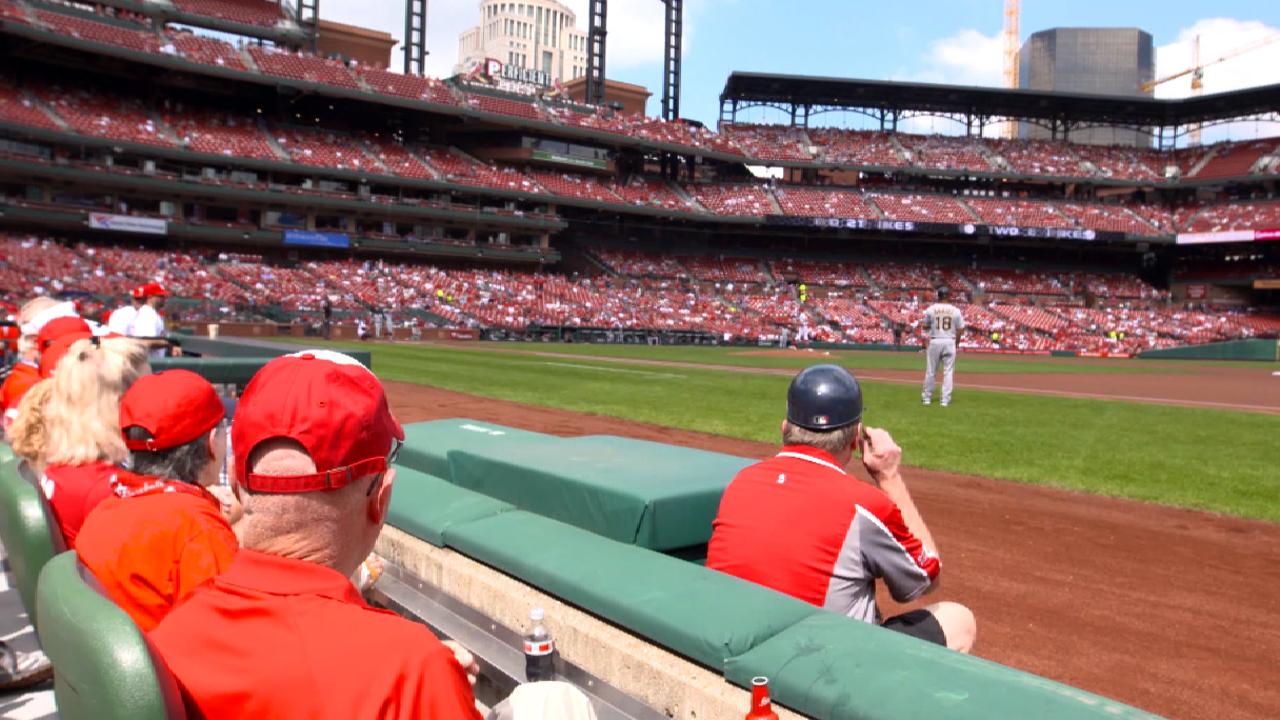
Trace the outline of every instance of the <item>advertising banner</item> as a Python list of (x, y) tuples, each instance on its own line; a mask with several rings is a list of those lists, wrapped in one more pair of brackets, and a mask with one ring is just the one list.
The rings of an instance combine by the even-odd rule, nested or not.
[(350, 241), (348, 235), (341, 233), (336, 233), (294, 230), (285, 230), (284, 235), (284, 245), (335, 248), (350, 248)]
[(104, 230), (146, 234), (167, 235), (167, 221), (159, 218), (140, 217), (101, 213), (90, 213), (88, 221), (90, 228)]

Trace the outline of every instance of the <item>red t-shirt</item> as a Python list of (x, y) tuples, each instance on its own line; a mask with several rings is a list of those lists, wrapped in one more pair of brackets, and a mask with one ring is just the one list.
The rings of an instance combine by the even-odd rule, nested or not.
[(940, 560), (909, 531), (897, 506), (879, 489), (847, 474), (828, 453), (809, 446), (786, 446), (777, 456), (743, 469), (726, 488), (714, 524), (705, 566), (763, 585), (824, 608), (872, 623), (881, 620), (875, 601), (875, 579), (882, 579), (895, 599), (903, 603), (924, 593), (940, 573)]
[(2, 402), (6, 420), (12, 421), (12, 415), (16, 415), (16, 410), (22, 398), (30, 388), (40, 381), (39, 367), (24, 361), (15, 365), (0, 387), (0, 402)]
[(196, 590), (149, 634), (178, 681), (189, 713), (196, 718), (259, 718), (364, 719), (481, 720), (466, 675), (450, 651), (425, 626), (367, 606), (349, 579), (332, 569), (317, 564), (241, 549), (227, 570)]
[(118, 471), (117, 467), (107, 461), (98, 461), (79, 465), (49, 464), (39, 482), (40, 487), (65, 540), (67, 549), (75, 549), (78, 533), (89, 513), (102, 501), (113, 495), (111, 484)]
[(228, 568), (239, 546), (231, 526), (221, 514), (218, 500), (205, 490), (191, 484), (135, 475), (121, 470), (113, 487), (114, 495), (101, 502), (87, 517), (77, 537), (76, 551), (82, 563), (96, 576), (111, 599), (129, 614), (144, 632), (153, 629), (169, 610), (201, 584)]

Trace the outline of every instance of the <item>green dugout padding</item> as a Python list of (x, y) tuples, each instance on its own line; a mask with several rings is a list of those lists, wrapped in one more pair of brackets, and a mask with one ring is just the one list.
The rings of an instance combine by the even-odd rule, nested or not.
[(1155, 718), (1151, 714), (1059, 683), (984, 660), (955, 653), (935, 645), (826, 612), (812, 615), (726, 662), (725, 675), (730, 681), (749, 688), (752, 676), (768, 676), (773, 699), (802, 713), (826, 720), (935, 720), (989, 720), (993, 718), (1033, 718), (1037, 720)]
[(1144, 351), (1138, 356), (1145, 359), (1232, 360), (1246, 360), (1275, 362), (1280, 360), (1280, 340), (1270, 339), (1250, 339)]
[[(309, 348), (304, 344), (286, 343), (276, 343), (266, 339), (240, 338), (224, 338), (212, 339), (188, 335), (172, 335), (168, 338), (182, 347), (183, 351), (203, 357), (269, 359), (283, 355), (302, 351)], [(371, 351), (361, 350), (341, 350), (346, 354), (354, 358), (371, 369)]]
[(452, 483), (510, 503), (521, 509), (561, 521), (617, 541), (658, 550), (668, 550), (707, 543), (724, 488), (739, 470), (754, 462), (750, 459), (615, 436), (587, 436), (547, 441), (539, 438), (512, 440), (479, 448), (451, 450), (448, 454)]
[(129, 616), (91, 585), (92, 577), (77, 561), (74, 551), (64, 553), (47, 563), (40, 577), (38, 597), (39, 618), (38, 627), (42, 648), (54, 665), (54, 693), (59, 716), (65, 720), (161, 720), (186, 717), (177, 685), (160, 660), (151, 651), (141, 632)]
[(24, 607), (31, 618), (36, 620), (36, 595), (38, 579), (42, 569), (55, 554), (48, 523), (35, 486), (18, 473), (19, 461), (11, 456), (0, 467), (0, 537)]
[(251, 358), (172, 357), (154, 359), (149, 362), (154, 372), (172, 369), (185, 369), (200, 375), (213, 384), (235, 385), (241, 388), (247, 385), (257, 371), (271, 359), (267, 357)]
[(561, 439), (555, 436), (498, 425), (465, 418), (452, 418), (404, 425), (405, 442), (398, 459), (398, 464), (416, 471), (448, 480), (452, 479), (447, 455), (450, 450), (493, 449), (506, 447), (512, 441), (536, 440), (546, 442), (556, 442)]
[(516, 509), (508, 503), (459, 487), (439, 478), (402, 466), (397, 466), (396, 479), (388, 512), (388, 523), (436, 546), (444, 547), (444, 532), (453, 525), (479, 519)]
[(444, 533), (446, 545), (707, 666), (722, 670), (725, 659), (744, 653), (774, 635), (821, 610), (810, 605), (759, 586), (646, 549), (609, 540), (570, 525), (522, 511), (510, 511), (447, 528)]

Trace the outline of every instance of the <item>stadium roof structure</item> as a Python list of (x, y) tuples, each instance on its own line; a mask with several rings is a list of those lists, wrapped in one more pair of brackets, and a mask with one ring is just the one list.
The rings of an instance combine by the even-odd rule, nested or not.
[(791, 112), (793, 120), (836, 109), (857, 110), (881, 119), (882, 124), (916, 114), (963, 116), (970, 122), (1004, 118), (1038, 121), (1056, 130), (1089, 125), (1133, 126), (1174, 129), (1220, 121), (1280, 114), (1280, 84), (1269, 85), (1183, 99), (1114, 96), (936, 84), (759, 73), (732, 72), (720, 96), (722, 120), (731, 121), (736, 110), (765, 106)]

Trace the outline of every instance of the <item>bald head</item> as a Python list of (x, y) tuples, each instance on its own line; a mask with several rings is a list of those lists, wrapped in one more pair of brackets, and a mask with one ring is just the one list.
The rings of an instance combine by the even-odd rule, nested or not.
[[(360, 478), (338, 489), (298, 493), (267, 493), (242, 490), (244, 515), (235, 528), (243, 548), (274, 555), (313, 562), (331, 567), (345, 575), (351, 575), (372, 549), (383, 523), (394, 477), (394, 469)], [(265, 476), (299, 476), (316, 472), (316, 465), (299, 442), (286, 438), (272, 438), (259, 443), (249, 455), (248, 472)]]

